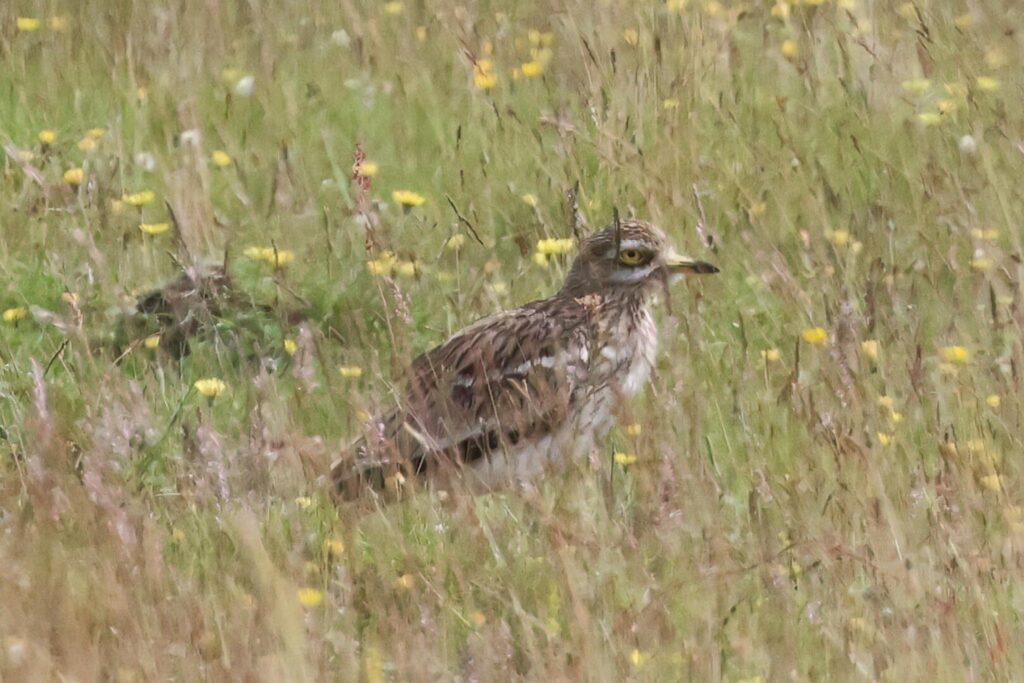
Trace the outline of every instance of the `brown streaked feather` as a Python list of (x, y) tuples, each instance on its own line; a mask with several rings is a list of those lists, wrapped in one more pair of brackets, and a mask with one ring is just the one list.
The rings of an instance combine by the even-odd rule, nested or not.
[(480, 320), (413, 362), (401, 407), (382, 420), (332, 468), (332, 481), (344, 499), (367, 486), (380, 490), (390, 475), (426, 475), (452, 465), (470, 464), (520, 440), (542, 436), (564, 422), (587, 375), (592, 343), (591, 301), (561, 295)]

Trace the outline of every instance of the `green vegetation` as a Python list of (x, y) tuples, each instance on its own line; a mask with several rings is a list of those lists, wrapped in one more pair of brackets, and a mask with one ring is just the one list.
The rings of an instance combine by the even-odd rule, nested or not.
[[(736, 2), (421, 2), (14, 0), (0, 5), (0, 144), (4, 144), (0, 215), (0, 678), (12, 680), (800, 680), (995, 680), (1024, 678), (1024, 546), (1021, 274), (1024, 158), (1022, 7), (1012, 0)], [(331, 504), (325, 474), (367, 413), (391, 402), (392, 383), (409, 359), (475, 318), (553, 292), (569, 265), (567, 193), (578, 181), (580, 211), (593, 226), (610, 222), (613, 209), (656, 221), (690, 254), (715, 262), (722, 274), (679, 286), (661, 311), (662, 347), (653, 384), (601, 453), (527, 494), (424, 494), (378, 512)], [(157, 292), (147, 315), (130, 313), (142, 293), (224, 263), (227, 279), (200, 277), (210, 296)]]

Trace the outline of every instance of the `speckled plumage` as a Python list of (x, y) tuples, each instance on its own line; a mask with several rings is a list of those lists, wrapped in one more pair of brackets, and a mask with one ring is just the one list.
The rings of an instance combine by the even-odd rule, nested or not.
[(617, 403), (637, 393), (647, 381), (655, 360), (657, 333), (649, 307), (653, 291), (674, 272), (716, 273), (714, 266), (677, 256), (662, 232), (647, 222), (628, 220), (596, 231), (581, 242), (580, 252), (562, 288), (556, 295), (481, 319), (414, 360), (401, 404), (390, 414), (372, 423), (368, 431), (332, 469), (332, 482), (340, 497), (350, 498), (367, 489), (381, 490), (389, 480), (462, 478), (472, 489), (490, 489), (535, 477), (590, 452), (613, 426)]

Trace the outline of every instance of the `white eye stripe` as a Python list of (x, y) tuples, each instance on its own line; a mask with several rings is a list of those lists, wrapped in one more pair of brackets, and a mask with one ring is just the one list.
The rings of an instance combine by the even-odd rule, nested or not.
[(651, 275), (655, 268), (652, 264), (642, 267), (635, 267), (627, 269), (620, 269), (614, 272), (610, 278), (613, 282), (622, 283), (634, 283), (645, 279)]

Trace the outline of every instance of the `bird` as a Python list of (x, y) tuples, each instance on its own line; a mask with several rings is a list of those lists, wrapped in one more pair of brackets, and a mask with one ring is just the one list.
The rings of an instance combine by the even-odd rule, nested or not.
[(518, 483), (529, 485), (542, 474), (562, 470), (571, 462), (592, 452), (615, 424), (616, 415), (647, 382), (655, 362), (657, 332), (651, 308), (658, 291), (680, 275), (718, 273), (715, 265), (678, 254), (665, 232), (649, 221), (616, 217), (614, 222), (579, 239), (577, 256), (557, 294), (485, 317), (457, 332), (444, 342), (413, 360), (394, 410), (369, 422), (364, 433), (330, 469), (334, 496), (345, 502), (371, 492), (375, 499), (391, 500), (412, 482), (444, 488), (459, 479), (472, 491), (494, 491)]

